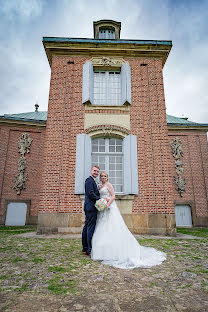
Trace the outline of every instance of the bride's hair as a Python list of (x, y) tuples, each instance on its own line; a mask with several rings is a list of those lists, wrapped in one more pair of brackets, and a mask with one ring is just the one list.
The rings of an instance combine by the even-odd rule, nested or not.
[(101, 171), (100, 173), (100, 177), (101, 179), (101, 175), (104, 174), (107, 176), (107, 181), (108, 179), (108, 173), (105, 171)]

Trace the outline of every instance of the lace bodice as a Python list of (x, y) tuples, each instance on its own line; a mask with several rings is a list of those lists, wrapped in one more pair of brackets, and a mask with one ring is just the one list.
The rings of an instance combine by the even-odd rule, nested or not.
[(111, 196), (107, 186), (103, 186), (105, 187), (101, 188), (99, 192), (100, 192), (100, 197), (103, 198), (107, 198), (108, 197), (109, 198)]

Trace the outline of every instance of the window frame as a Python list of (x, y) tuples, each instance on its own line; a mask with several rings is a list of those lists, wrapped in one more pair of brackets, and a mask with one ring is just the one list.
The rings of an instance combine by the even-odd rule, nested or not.
[[(99, 162), (93, 162), (93, 156), (98, 156), (104, 157), (105, 168), (104, 170), (109, 174), (109, 181), (114, 187), (116, 195), (117, 194), (123, 194), (124, 186), (124, 158), (123, 143), (123, 139), (116, 137), (98, 137), (96, 138), (92, 138), (92, 143), (91, 162), (91, 166), (96, 164), (99, 165)], [(112, 156), (120, 156), (121, 158), (121, 163), (116, 163), (115, 161), (115, 164), (120, 164), (122, 165), (122, 169), (120, 170), (113, 169), (115, 170), (110, 169), (110, 157)], [(120, 140), (121, 142), (122, 151), (120, 152), (110, 152), (110, 139)], [(96, 139), (104, 139), (105, 145), (104, 143), (105, 149), (105, 151), (100, 152), (98, 147), (98, 152), (94, 152), (93, 149), (93, 140), (95, 140)], [(115, 177), (111, 177), (110, 172), (110, 171), (114, 171), (117, 172), (121, 171), (121, 177), (117, 177), (115, 174)], [(111, 178), (121, 178), (121, 184), (117, 184), (115, 179), (115, 184), (110, 181)], [(116, 190), (116, 186), (121, 186), (121, 190), (120, 192)], [(99, 171), (103, 171), (102, 169)]]
[[(93, 65), (91, 61), (87, 61), (87, 62), (83, 64), (83, 70), (82, 91), (82, 101), (83, 105), (88, 104), (96, 106), (93, 102), (93, 93), (94, 85), (93, 87), (94, 75), (94, 69), (97, 69)], [(124, 62), (122, 66), (116, 67), (120, 69), (121, 81), (121, 105), (116, 105), (115, 107), (126, 105), (131, 105), (132, 102), (131, 97), (131, 70), (130, 66), (128, 62)], [(111, 70), (116, 68), (113, 66), (108, 67), (107, 65), (108, 71), (109, 69)], [(97, 106), (101, 106), (105, 107), (110, 105), (99, 105)], [(99, 66), (100, 69), (105, 68), (103, 67)]]
[(115, 29), (105, 28), (100, 28), (99, 31), (99, 39), (107, 39), (111, 40), (115, 39)]
[[(137, 136), (130, 134), (124, 137), (118, 136), (122, 139), (123, 149), (123, 195), (138, 195), (138, 167), (137, 144)], [(91, 145), (92, 139), (99, 136), (91, 136), (85, 133), (77, 134), (76, 139), (76, 151), (75, 174), (75, 195), (85, 194), (85, 181), (90, 174), (92, 159), (92, 149)], [(118, 137), (116, 134), (115, 133), (115, 137)], [(113, 135), (108, 137), (114, 137)], [(102, 135), (99, 137), (103, 137)]]
[[(121, 99), (121, 87), (122, 83), (121, 78), (121, 70), (117, 69), (106, 70), (99, 68), (100, 69), (93, 68), (93, 78), (92, 105), (105, 106), (122, 106)], [(101, 93), (101, 92), (96, 93), (99, 94), (105, 94), (105, 103), (99, 103), (95, 101), (102, 101), (102, 98), (97, 100), (96, 98), (95, 100), (95, 74), (97, 73), (104, 73), (105, 77), (105, 92)], [(117, 96), (114, 103), (110, 103), (111, 101), (113, 102), (114, 101), (111, 97), (112, 95), (110, 91), (110, 90), (114, 90), (113, 89), (110, 84), (112, 83), (110, 80), (110, 73), (113, 73), (118, 75), (119, 73), (119, 87), (117, 88), (119, 91), (119, 93), (116, 93)]]

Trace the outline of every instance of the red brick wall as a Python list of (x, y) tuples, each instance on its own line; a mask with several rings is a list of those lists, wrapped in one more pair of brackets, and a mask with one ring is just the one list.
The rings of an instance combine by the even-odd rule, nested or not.
[[(54, 57), (52, 64), (51, 84), (50, 91), (48, 116), (46, 134), (46, 142), (44, 156), (44, 166), (40, 208), (40, 212), (81, 212), (81, 204), (79, 196), (74, 195), (75, 165), (75, 161), (76, 153), (75, 149), (76, 135), (84, 132), (84, 108), (81, 102), (82, 90), (82, 67), (87, 59), (76, 57)], [(134, 202), (134, 213), (174, 213), (172, 182), (170, 175), (171, 166), (170, 157), (170, 151), (167, 133), (166, 115), (163, 86), (162, 73), (162, 64), (160, 60), (145, 60), (129, 58), (125, 60), (130, 62), (132, 79), (132, 103), (130, 112), (131, 124), (131, 133), (138, 137), (139, 190), (139, 195)], [(69, 60), (74, 62), (74, 64), (66, 64)], [(106, 113), (106, 110), (100, 110), (99, 113)], [(145, 62), (149, 66), (140, 66)], [(99, 111), (93, 109), (92, 114)], [(126, 113), (117, 111), (116, 113)]]
[[(17, 127), (1, 126), (1, 139), (0, 162), (0, 191), (1, 196), (0, 215), (5, 215), (5, 205), (7, 200), (31, 200), (31, 205), (30, 216), (37, 216), (38, 214), (39, 203), (40, 185), (40, 180), (42, 168), (42, 160), (45, 129), (38, 129), (21, 127)], [(18, 161), (21, 155), (18, 151), (18, 141), (20, 136), (25, 132), (29, 133), (33, 141), (32, 142), (30, 150), (30, 153), (26, 154), (25, 155), (27, 163), (27, 167), (24, 173), (28, 174), (28, 179), (25, 183), (26, 189), (21, 191), (21, 195), (17, 195), (16, 191), (17, 190), (13, 189), (15, 176), (18, 172)]]
[[(176, 136), (179, 138), (182, 144), (183, 148), (183, 158), (182, 156), (183, 166), (184, 170), (183, 175), (186, 181), (186, 190), (181, 197), (176, 189), (176, 186), (173, 178), (173, 183), (174, 197), (175, 203), (180, 203), (189, 204), (193, 207), (196, 217), (208, 217), (208, 150), (207, 137), (205, 133), (198, 131), (169, 131), (169, 141), (172, 142)], [(173, 176), (175, 176), (174, 159), (172, 156), (172, 164)]]
[(155, 59), (128, 59), (131, 68), (132, 92), (132, 102), (130, 114), (131, 122), (131, 133), (137, 136), (138, 140), (138, 163), (139, 185), (139, 195), (134, 201), (133, 212), (138, 213), (174, 214), (173, 195), (171, 173), (170, 149), (168, 139), (168, 134), (166, 118), (166, 111), (164, 93), (162, 70), (162, 61)]
[[(46, 131), (46, 139), (44, 153), (44, 159), (43, 180), (41, 192), (40, 212), (81, 212), (81, 202), (79, 196), (74, 195), (75, 177), (76, 142), (76, 135), (84, 132), (84, 107), (82, 104), (82, 68), (87, 59), (79, 57), (53, 57), (51, 72), (51, 81), (49, 99), (48, 115)], [(67, 64), (68, 61), (74, 62), (74, 64)]]

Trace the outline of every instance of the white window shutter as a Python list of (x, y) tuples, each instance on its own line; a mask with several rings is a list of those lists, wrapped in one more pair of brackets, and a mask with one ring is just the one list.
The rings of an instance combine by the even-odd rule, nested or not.
[(133, 194), (137, 195), (138, 193), (138, 172), (137, 151), (137, 137), (134, 135), (128, 135), (123, 141), (124, 161), (124, 169), (123, 167), (124, 173), (124, 194)]
[(131, 73), (130, 66), (128, 62), (126, 62), (122, 65), (121, 70), (121, 103), (122, 105), (127, 103), (130, 104), (131, 104)]
[(75, 194), (84, 194), (84, 189), (85, 179), (90, 175), (91, 163), (91, 138), (86, 134), (78, 134), (76, 138), (76, 156), (75, 177)]
[(91, 61), (87, 61), (83, 66), (83, 70), (82, 87), (82, 103), (84, 104), (88, 102), (90, 102), (92, 105), (93, 89), (93, 66)]

